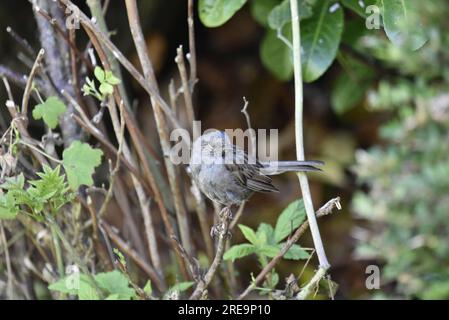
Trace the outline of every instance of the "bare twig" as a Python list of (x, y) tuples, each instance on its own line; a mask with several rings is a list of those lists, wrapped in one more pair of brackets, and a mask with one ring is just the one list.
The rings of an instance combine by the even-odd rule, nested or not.
[(188, 124), (187, 128), (193, 128), (193, 122), (195, 119), (193, 104), (192, 99), (192, 94), (189, 86), (189, 82), (185, 64), (184, 55), (182, 46), (177, 47), (177, 53), (175, 61), (178, 66), (179, 72), (181, 78), (183, 91), (184, 101), (186, 109)]
[(36, 53), (26, 39), (25, 39), (19, 35), (9, 26), (7, 26), (6, 30), (9, 35), (23, 48), (30, 57), (32, 57), (36, 56)]
[[(284, 246), (281, 250), (263, 269), (257, 276), (255, 279), (245, 290), (238, 298), (240, 300), (246, 297), (266, 276), (275, 266), (279, 261), (287, 252), (299, 239), (304, 233), (308, 228), (310, 224), (310, 220), (303, 223), (288, 240)], [(315, 216), (318, 218), (329, 214), (333, 212), (334, 207), (340, 208), (340, 198), (338, 197), (330, 200), (317, 211)]]
[(45, 49), (41, 49), (38, 53), (30, 73), (27, 79), (27, 81), (24, 92), (22, 102), (22, 111), (21, 109), (22, 116), (27, 117), (28, 104), (32, 89), (33, 83), (33, 81), (36, 75), (37, 71), (41, 64), (41, 62), (45, 53)]
[(213, 228), (218, 228), (218, 238), (217, 247), (214, 259), (211, 264), (208, 270), (202, 279), (198, 282), (196, 287), (189, 299), (192, 300), (196, 300), (204, 296), (205, 293), (223, 259), (223, 255), (226, 247), (226, 243), (229, 235), (228, 233), (229, 229), (229, 220), (231, 212), (228, 207), (224, 207), (220, 214), (220, 220), (218, 225)]
[[(153, 91), (150, 96), (160, 140), (163, 153), (165, 156), (170, 153), (170, 146), (168, 130), (165, 119), (161, 108), (163, 107), (157, 96), (160, 96), (154, 71), (150, 60), (148, 54), (145, 40), (141, 29), (140, 20), (137, 9), (137, 5), (135, 0), (125, 0), (130, 28), (145, 78), (146, 82), (150, 83)], [(175, 172), (173, 164), (168, 157), (163, 157), (167, 172), (168, 178), (171, 191), (172, 191), (182, 244), (188, 253), (192, 255), (193, 249), (189, 231), (189, 224), (186, 209), (183, 201), (179, 176)], [(167, 110), (171, 113), (171, 109)]]
[(123, 54), (110, 40), (107, 35), (98, 28), (71, 0), (60, 0), (58, 1), (66, 6), (70, 6), (79, 10), (79, 19), (84, 28), (93, 32), (98, 38), (113, 54), (124, 67), (142, 87), (148, 94), (152, 96), (167, 116), (175, 128), (182, 128), (182, 127), (170, 108), (163, 98), (159, 94), (157, 89), (152, 82), (147, 81), (147, 79), (141, 75), (137, 69), (133, 65)]
[(111, 226), (104, 221), (100, 221), (100, 227), (103, 228), (106, 233), (109, 237), (117, 246), (119, 250), (131, 258), (136, 264), (138, 266), (149, 276), (151, 280), (161, 292), (166, 291), (166, 286), (161, 280), (157, 272), (140, 257), (138, 253), (134, 250), (123, 240), (114, 232)]
[(195, 200), (196, 207), (196, 211), (200, 226), (201, 232), (206, 249), (207, 256), (212, 260), (213, 256), (213, 244), (211, 238), (209, 234), (209, 225), (207, 221), (207, 216), (206, 205), (203, 197), (198, 187), (193, 179), (190, 181), (192, 182), (191, 191)]
[(120, 125), (119, 148), (118, 146), (116, 161), (114, 167), (111, 172), (110, 175), (109, 187), (104, 200), (98, 212), (98, 216), (101, 220), (113, 195), (114, 184), (115, 182), (115, 178), (117, 174), (120, 167), (120, 157), (122, 153), (125, 129), (125, 125), (123, 105), (122, 103), (119, 107), (120, 111)]
[(3, 244), (7, 270), (7, 286), (6, 295), (8, 299), (13, 299), (13, 275), (10, 257), (8, 245), (2, 221), (0, 221), (0, 239)]
[(194, 0), (188, 0), (188, 16), (187, 23), (188, 21), (189, 39), (189, 50), (188, 59), (190, 67), (190, 90), (193, 94), (194, 87), (197, 80), (197, 71), (196, 50), (195, 39), (194, 16)]

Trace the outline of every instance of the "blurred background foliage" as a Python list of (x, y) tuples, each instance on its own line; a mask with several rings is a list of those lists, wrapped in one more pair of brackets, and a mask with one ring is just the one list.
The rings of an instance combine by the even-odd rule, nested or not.
[[(310, 158), (326, 161), (325, 174), (311, 174), (312, 192), (316, 208), (334, 196), (342, 196), (342, 212), (320, 220), (322, 234), (332, 267), (331, 278), (340, 285), (336, 298), (449, 298), (449, 132), (449, 39), (448, 26), (449, 3), (444, 0), (423, 1), (406, 0), (414, 4), (427, 39), (426, 45), (416, 51), (389, 41), (384, 30), (368, 30), (365, 25), (365, 16), (358, 1), (343, 1), (345, 26), (335, 62), (321, 78), (304, 86), (306, 155)], [(196, 89), (195, 108), (204, 128), (245, 128), (246, 124), (241, 112), (243, 95), (250, 101), (249, 110), (254, 128), (279, 129), (279, 155), (281, 159), (294, 159), (294, 110), (292, 72), (283, 44), (268, 21), (269, 12), (283, 1), (277, 0), (250, 0), (227, 23), (215, 28), (207, 28), (196, 18), (198, 73), (199, 81)], [(167, 88), (170, 78), (176, 77), (175, 48), (181, 43), (187, 47), (186, 3), (180, 0), (140, 0), (139, 8), (149, 50), (162, 88)], [(278, 195), (255, 195), (248, 204), (240, 223), (256, 229), (260, 222), (274, 224), (280, 211), (299, 196), (298, 184), (295, 175), (285, 175), (274, 180), (281, 191)], [(10, 26), (36, 48), (38, 44), (32, 13), (28, 1), (0, 1), (0, 31)], [(121, 1), (112, 1), (107, 16), (108, 27), (113, 31), (112, 40), (138, 65)], [(125, 75), (124, 81), (133, 99), (137, 116), (150, 144), (157, 139), (152, 112), (147, 108), (146, 93)], [(21, 74), (27, 74), (27, 67), (21, 61), (17, 44), (4, 32), (0, 32), (0, 65), (6, 65)], [(365, 289), (365, 267), (371, 264), (381, 265), (381, 290)], [(236, 262), (244, 283), (257, 264), (256, 258), (250, 257)], [(277, 270), (281, 277), (300, 272), (302, 267), (297, 261), (283, 261)], [(5, 129), (9, 120), (6, 109), (1, 107), (0, 125)], [(30, 121), (30, 131), (42, 132), (41, 123)], [(241, 243), (244, 237), (236, 231), (232, 243)], [(301, 246), (312, 247), (311, 239), (306, 237)], [(0, 101), (6, 101), (6, 92), (0, 89)], [(84, 1), (73, 1), (87, 12)], [(313, 265), (305, 270), (309, 276), (314, 272)]]

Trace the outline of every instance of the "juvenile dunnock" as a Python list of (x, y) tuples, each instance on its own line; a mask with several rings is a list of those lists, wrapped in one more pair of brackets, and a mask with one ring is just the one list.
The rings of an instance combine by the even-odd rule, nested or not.
[(321, 171), (314, 166), (324, 164), (320, 161), (283, 161), (261, 162), (250, 156), (243, 150), (233, 144), (225, 132), (219, 131), (213, 131), (199, 137), (193, 144), (190, 165), (191, 174), (201, 191), (211, 200), (229, 208), (233, 205), (239, 205), (250, 197), (255, 192), (278, 192), (278, 190), (272, 183), (271, 175), (275, 175), (290, 171)]

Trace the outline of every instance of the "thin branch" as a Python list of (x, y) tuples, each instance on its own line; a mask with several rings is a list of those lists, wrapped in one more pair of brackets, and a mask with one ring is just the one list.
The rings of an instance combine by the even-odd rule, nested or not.
[(194, 0), (188, 0), (188, 16), (187, 23), (188, 21), (189, 39), (189, 53), (187, 57), (189, 62), (190, 68), (190, 90), (193, 94), (194, 87), (197, 80), (197, 69), (196, 50), (195, 39), (194, 16)]
[(181, 45), (177, 49), (177, 53), (175, 61), (178, 66), (179, 73), (181, 78), (183, 91), (184, 101), (186, 109), (188, 124), (187, 128), (193, 128), (193, 123), (195, 119), (193, 104), (192, 99), (192, 93), (189, 86), (189, 81), (188, 77), (185, 63), (183, 49)]
[(201, 298), (205, 295), (207, 288), (211, 282), (221, 263), (223, 259), (223, 255), (226, 247), (226, 243), (229, 236), (228, 232), (229, 230), (229, 220), (231, 212), (228, 207), (224, 207), (220, 215), (220, 221), (218, 225), (214, 227), (218, 230), (218, 238), (217, 247), (214, 259), (204, 277), (198, 282), (196, 287), (189, 299), (192, 300), (196, 300)]
[(152, 82), (147, 81), (124, 55), (110, 40), (107, 35), (98, 28), (72, 1), (68, 0), (59, 0), (59, 2), (65, 5), (79, 10), (79, 19), (84, 28), (94, 33), (98, 38), (113, 54), (123, 66), (150, 96), (154, 99), (164, 112), (175, 128), (182, 128), (179, 122), (168, 105), (159, 93), (157, 89)]
[(104, 200), (98, 212), (98, 216), (101, 220), (106, 210), (109, 202), (112, 199), (115, 180), (117, 174), (120, 167), (120, 157), (122, 153), (125, 129), (125, 125), (123, 105), (122, 103), (119, 108), (120, 108), (120, 125), (121, 123), (120, 131), (120, 135), (119, 146), (117, 152), (116, 161), (114, 167), (111, 172), (110, 177), (109, 187)]
[[(161, 109), (163, 106), (157, 97), (160, 97), (158, 86), (152, 65), (148, 55), (145, 39), (143, 35), (140, 23), (140, 19), (138, 14), (137, 5), (135, 0), (125, 0), (129, 23), (134, 42), (144, 74), (146, 82), (150, 84), (154, 91), (150, 96), (158, 132), (162, 149), (164, 155), (170, 154), (170, 144), (168, 130), (165, 119)], [(188, 218), (181, 191), (181, 185), (179, 177), (176, 173), (173, 164), (168, 157), (164, 157), (164, 161), (167, 172), (170, 188), (173, 196), (182, 244), (189, 254), (193, 254), (192, 242), (190, 238)], [(167, 107), (166, 115), (172, 114), (172, 110)]]
[[(303, 126), (303, 85), (302, 80), (301, 55), (300, 21), (298, 11), (298, 4), (296, 0), (290, 0), (290, 5), (292, 21), (293, 54), (294, 68), (295, 98), (295, 125), (296, 123), (295, 133), (297, 160), (301, 161), (305, 160), (304, 149)], [(321, 268), (328, 269), (330, 265), (327, 259), (314, 212), (313, 204), (307, 176), (302, 172), (297, 173), (301, 188), (307, 216), (310, 226), (312, 236), (319, 262)]]
[(1, 241), (3, 244), (7, 270), (7, 282), (6, 297), (9, 299), (14, 299), (13, 294), (13, 286), (12, 288), (13, 282), (13, 275), (10, 257), (8, 245), (2, 221), (0, 221), (0, 237)]
[(31, 46), (26, 39), (17, 34), (10, 26), (7, 26), (6, 30), (9, 35), (25, 50), (30, 57), (32, 57), (36, 56), (36, 54), (34, 50)]
[(14, 83), (23, 87), (25, 86), (27, 81), (27, 77), (26, 75), (22, 75), (14, 71), (9, 69), (8, 67), (1, 65), (0, 66), (0, 76), (3, 77), (4, 77), (10, 80)]
[(243, 96), (244, 106), (241, 111), (244, 115), (247, 123), (248, 129), (250, 134), (251, 144), (248, 149), (250, 155), (256, 157), (257, 148), (257, 144), (255, 131), (252, 127), (250, 117), (247, 110), (249, 103), (245, 96), (244, 98)]
[[(310, 224), (310, 220), (303, 223), (288, 240), (284, 246), (281, 250), (263, 269), (257, 276), (255, 279), (245, 290), (238, 298), (238, 300), (241, 300), (247, 296), (266, 276), (276, 265), (283, 257), (291, 247), (295, 244), (308, 228)], [(315, 216), (318, 218), (331, 214), (335, 206), (339, 210), (341, 209), (340, 202), (340, 198), (338, 197), (330, 200), (317, 211)]]
[(109, 237), (117, 246), (119, 250), (131, 258), (136, 264), (139, 267), (149, 276), (151, 280), (161, 292), (165, 291), (166, 287), (159, 277), (158, 273), (140, 257), (138, 253), (134, 250), (123, 240), (114, 232), (112, 227), (104, 221), (100, 221), (100, 227), (103, 228), (106, 233)]

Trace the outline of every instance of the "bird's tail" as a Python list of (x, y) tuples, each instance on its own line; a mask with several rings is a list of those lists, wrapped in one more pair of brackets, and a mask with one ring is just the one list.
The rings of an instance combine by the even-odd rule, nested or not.
[(263, 167), (261, 170), (262, 173), (266, 175), (274, 175), (279, 174), (290, 171), (298, 172), (317, 171), (322, 171), (321, 169), (316, 167), (317, 166), (324, 165), (324, 162), (316, 160), (311, 160), (307, 161), (281, 161), (263, 162), (261, 163)]

